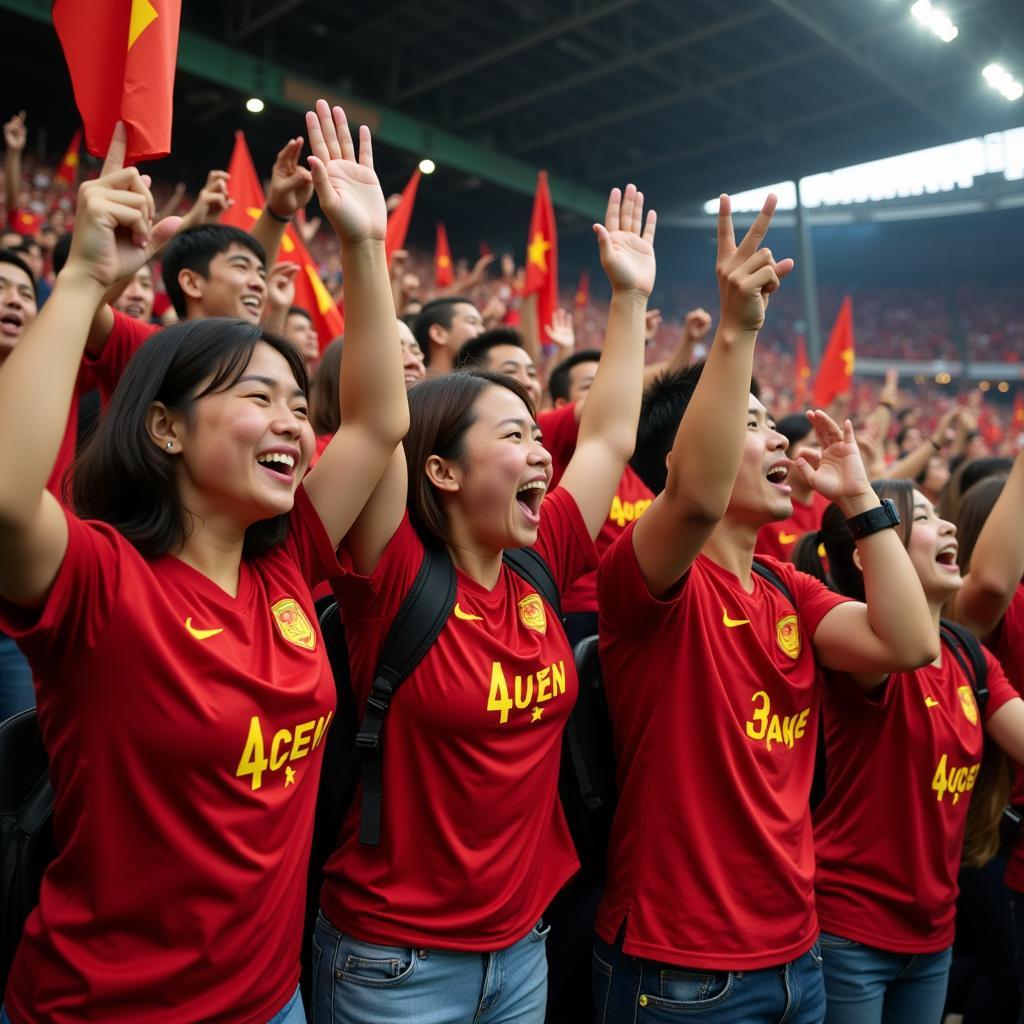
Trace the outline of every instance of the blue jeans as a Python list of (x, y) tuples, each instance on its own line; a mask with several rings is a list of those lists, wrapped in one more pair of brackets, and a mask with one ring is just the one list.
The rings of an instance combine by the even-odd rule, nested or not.
[(820, 939), (828, 1003), (827, 1024), (940, 1024), (942, 1019), (952, 952), (951, 948), (932, 954), (909, 954), (884, 951), (846, 938), (823, 932)]
[(12, 638), (0, 632), (0, 722), (35, 705), (35, 696), (31, 671), (27, 660)]
[(598, 937), (594, 946), (592, 979), (598, 1024), (761, 1024), (820, 1024), (824, 1020), (825, 1002), (821, 962), (817, 945), (792, 962), (775, 967), (750, 971), (720, 972), (699, 968), (689, 968), (629, 956)]
[(546, 929), (539, 923), (528, 935), (510, 947), (488, 954), (374, 945), (341, 933), (319, 912), (312, 941), (312, 1024), (544, 1024), (548, 973), (545, 952)]

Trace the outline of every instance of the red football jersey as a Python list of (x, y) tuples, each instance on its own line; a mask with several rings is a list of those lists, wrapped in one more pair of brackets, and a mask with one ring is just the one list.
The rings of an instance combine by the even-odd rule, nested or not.
[(772, 557), (784, 561), (791, 561), (797, 540), (805, 533), (819, 530), (822, 516), (829, 503), (828, 499), (813, 491), (810, 505), (805, 505), (795, 499), (792, 501), (793, 513), (789, 518), (764, 525), (758, 532), (755, 547), (755, 553)]
[[(599, 557), (617, 540), (628, 523), (639, 518), (651, 503), (655, 496), (628, 464), (624, 470), (611, 504), (608, 517), (602, 525), (594, 541)], [(575, 417), (575, 404), (569, 404), (538, 414), (538, 424), (541, 428), (544, 446), (552, 456), (553, 486), (557, 485), (576, 448), (579, 426)], [(584, 574), (562, 597), (563, 612), (597, 612), (597, 570)]]
[[(891, 675), (879, 697), (868, 696), (847, 676), (828, 672), (823, 705), (827, 751), (828, 793), (813, 815), (817, 863), (816, 898), (821, 929), (887, 951), (922, 954), (942, 951), (953, 942), (957, 883), (969, 804), (981, 762), (983, 732), (969, 677), (945, 645), (941, 665)], [(986, 718), (1016, 695), (995, 658), (987, 652), (989, 698), (985, 711)]]
[(701, 554), (671, 596), (652, 598), (633, 549), (632, 526), (604, 556), (599, 571), (601, 661), (615, 738), (619, 796), (610, 845), (607, 884), (595, 925), (604, 941), (613, 942), (625, 921), (624, 951), (629, 955), (714, 971), (759, 969), (791, 961), (812, 946), (818, 931), (813, 898), (814, 850), (808, 801), (814, 764), (819, 700), (816, 665), (811, 642), (820, 620), (845, 599), (786, 563), (768, 562), (792, 592), (796, 608), (773, 586), (754, 574), (752, 593), (744, 592), (739, 579)]
[[(321, 900), (325, 914), (342, 931), (378, 944), (488, 952), (507, 947), (526, 935), (578, 864), (557, 795), (562, 730), (579, 690), (570, 647), (559, 620), (527, 583), (505, 566), (491, 592), (458, 571), (455, 609), (427, 655), (394, 696), (383, 731), (383, 815), (380, 845), (371, 847), (358, 842), (361, 800), (357, 795), (341, 833), (338, 849), (328, 864)], [(336, 584), (345, 619), (354, 688), (360, 707), (365, 703), (383, 640), (420, 567), (424, 547), (406, 516), (371, 577), (348, 575)], [(572, 495), (558, 488), (545, 498), (536, 550), (545, 558), (561, 588), (595, 565), (595, 550)]]
[(29, 916), (5, 994), (6, 1010), (17, 1024), (233, 1022), (265, 1022), (285, 1005), (297, 986), (306, 874), (323, 742), (335, 706), (335, 690), (308, 587), (338, 566), (320, 521), (300, 488), (287, 539), (267, 554), (243, 563), (236, 598), (182, 561), (169, 555), (148, 562), (113, 527), (68, 516), (68, 552), (43, 608), (36, 613), (0, 605), (0, 627), (17, 638), (35, 673), (40, 723), (56, 794), (54, 827), (59, 853), (45, 873), (39, 905)]
[[(999, 660), (1016, 692), (1024, 697), (1024, 582), (1018, 586), (1000, 624), (988, 640), (987, 644)], [(1024, 892), (1024, 829), (1013, 839), (1005, 879), (1006, 886), (1017, 891)], [(1014, 762), (1014, 782), (1012, 800), (1014, 804), (1024, 804), (1024, 768)]]

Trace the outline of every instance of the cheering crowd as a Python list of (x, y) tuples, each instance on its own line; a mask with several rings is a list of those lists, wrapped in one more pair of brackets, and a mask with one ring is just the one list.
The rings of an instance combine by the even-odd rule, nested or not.
[[(36, 706), (53, 788), (56, 848), (9, 971), (0, 1023), (88, 1021), (388, 1024), (723, 1021), (939, 1024), (946, 1012), (1016, 1012), (1015, 948), (1024, 949), (1024, 838), (1005, 824), (1017, 762), (1024, 762), (1024, 459), (1010, 430), (993, 437), (979, 391), (928, 416), (907, 403), (894, 374), (828, 410), (800, 408), (777, 351), (761, 388), (754, 372), (758, 337), (795, 263), (766, 247), (774, 196), (738, 241), (725, 194), (717, 220), (717, 311), (692, 308), (666, 345), (648, 301), (655, 283), (656, 216), (634, 184), (611, 188), (604, 220), (592, 228), (611, 302), (538, 328), (534, 304), (518, 295), (516, 265), (467, 267), (444, 294), (427, 293), (408, 254), (385, 257), (387, 205), (374, 169), (371, 135), (321, 99), (274, 165), (264, 210), (249, 232), (217, 222), (231, 202), (227, 175), (216, 170), (183, 218), (175, 192), (159, 213), (150, 177), (124, 165), (125, 128), (116, 128), (100, 176), (45, 212), (21, 176), (25, 115), (6, 123), (6, 226), (0, 255), (0, 714)], [(573, 645), (597, 635), (615, 807), (595, 865), (564, 811), (563, 734), (585, 728), (573, 710), (594, 680), (575, 664)], [(313, 919), (307, 915), (307, 878), (319, 799), (340, 781), (320, 769), (342, 709), (319, 613), (336, 600), (358, 718), (380, 723), (357, 785), (329, 839)], [(284, 232), (315, 197), (337, 244), (345, 333), (321, 352), (311, 311), (294, 305), (295, 264), (277, 263)], [(404, 681), (381, 670), (431, 564), (448, 573), (450, 605)], [(971, 970), (950, 974), (973, 921), (999, 942), (973, 941)], [(157, 276), (170, 306), (154, 319)]]

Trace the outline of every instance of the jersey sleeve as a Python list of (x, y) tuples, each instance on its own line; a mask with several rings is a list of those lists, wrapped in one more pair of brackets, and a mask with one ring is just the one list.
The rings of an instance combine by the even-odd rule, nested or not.
[(83, 357), (79, 379), (79, 392), (85, 392), (95, 388), (99, 390), (101, 402), (106, 405), (109, 401), (132, 356), (158, 329), (155, 325), (136, 320), (117, 310), (113, 310), (114, 326), (101, 352), (94, 356), (87, 352)]
[(27, 657), (35, 664), (42, 659), (60, 664), (80, 655), (95, 646), (98, 640), (117, 628), (117, 607), (128, 562), (142, 558), (124, 537), (108, 524), (81, 520), (65, 507), (68, 532), (68, 542), (63, 561), (41, 608), (25, 609), (0, 599), (0, 629), (17, 640)]
[(538, 416), (538, 425), (541, 429), (543, 446), (551, 454), (553, 473), (551, 487), (557, 486), (576, 448), (579, 426), (576, 416), (576, 403), (570, 403), (559, 407), (541, 412)]
[(787, 585), (793, 597), (800, 620), (806, 635), (812, 638), (823, 618), (837, 606), (850, 602), (850, 598), (832, 591), (815, 578), (798, 570), (789, 563), (767, 558), (765, 562)]
[(1019, 695), (1014, 687), (1007, 677), (1001, 664), (988, 649), (982, 648), (987, 667), (987, 678), (986, 682), (989, 695), (984, 711), (984, 717), (986, 721), (997, 711), (1010, 700)]
[(295, 494), (295, 504), (289, 516), (289, 530), (284, 542), (285, 550), (298, 565), (303, 578), (307, 580), (311, 588), (323, 581), (331, 579), (342, 571), (340, 563), (320, 518), (304, 488), (301, 484)]
[(541, 522), (535, 549), (545, 560), (551, 569), (559, 590), (563, 593), (581, 576), (597, 567), (598, 561), (596, 548), (573, 496), (569, 491), (559, 487), (548, 493), (542, 503)]

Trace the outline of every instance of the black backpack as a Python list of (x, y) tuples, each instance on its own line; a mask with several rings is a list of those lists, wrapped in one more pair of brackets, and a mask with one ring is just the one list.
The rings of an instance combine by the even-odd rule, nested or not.
[(39, 732), (36, 712), (33, 708), (17, 714), (0, 723), (0, 993), (5, 989), (8, 974), (28, 915), (38, 902), (41, 879), (46, 867), (56, 855), (52, 824), (53, 794), (48, 773), (48, 758)]

